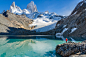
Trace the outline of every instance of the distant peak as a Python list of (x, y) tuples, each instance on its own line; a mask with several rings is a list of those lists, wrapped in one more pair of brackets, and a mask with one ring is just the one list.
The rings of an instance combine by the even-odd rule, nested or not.
[(11, 6), (14, 7), (15, 7), (15, 2), (13, 2)]
[(30, 3), (34, 3), (32, 0)]
[(34, 5), (34, 2), (32, 1), (27, 5)]
[(38, 11), (36, 6), (32, 0), (27, 6), (26, 10), (27, 9), (31, 11), (31, 13), (36, 12)]

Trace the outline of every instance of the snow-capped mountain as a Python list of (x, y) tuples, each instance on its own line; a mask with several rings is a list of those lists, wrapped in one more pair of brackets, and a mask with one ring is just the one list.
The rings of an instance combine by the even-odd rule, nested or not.
[(31, 1), (27, 6), (26, 10), (27, 9), (31, 11), (31, 13), (36, 12), (38, 11), (36, 5), (35, 6), (33, 1)]
[(20, 15), (24, 12), (19, 8), (21, 7), (15, 6), (15, 2), (14, 1), (10, 7), (10, 10), (8, 10), (12, 13)]
[(43, 12), (35, 12), (31, 14), (26, 15), (27, 17), (33, 19), (35, 21), (30, 25), (28, 26), (37, 26), (32, 30), (35, 30), (37, 32), (43, 32), (54, 29), (56, 25), (57, 21), (61, 20), (61, 19), (66, 17), (59, 15), (57, 15), (57, 14), (53, 12), (54, 13), (50, 13), (47, 11)]
[(31, 1), (27, 6), (27, 8), (22, 10), (21, 9), (21, 8), (16, 5), (15, 7), (15, 3), (14, 1), (10, 7), (10, 10), (8, 10), (12, 13), (20, 15), (23, 14), (30, 14), (34, 12), (37, 12), (38, 11), (36, 5), (35, 6), (33, 1)]
[(42, 12), (38, 12), (37, 8), (33, 1), (31, 1), (27, 6), (27, 8), (22, 10), (21, 8), (16, 5), (15, 7), (15, 3), (14, 1), (10, 7), (10, 10), (8, 10), (12, 13), (19, 15), (25, 14), (28, 18), (35, 19), (41, 17), (41, 19), (43, 15), (50, 19), (54, 19), (58, 17), (59, 19), (63, 18), (63, 16), (57, 15), (57, 14), (53, 12), (54, 13), (49, 13), (48, 11)]
[[(14, 1), (10, 7), (10, 10), (8, 10), (12, 13), (19, 15), (25, 14), (26, 16), (27, 17), (34, 20), (34, 22), (30, 25), (28, 26), (36, 26), (36, 28), (34, 28), (34, 30), (42, 32), (50, 30), (54, 28), (55, 28), (55, 26), (58, 20), (62, 20), (61, 19), (66, 17), (59, 15), (58, 16), (55, 12), (49, 13), (48, 11), (42, 12), (38, 12), (37, 8), (33, 1), (31, 1), (27, 6), (27, 8), (22, 10), (21, 9), (20, 7), (16, 6), (15, 7), (15, 3)], [(40, 28), (42, 29), (39, 29)]]

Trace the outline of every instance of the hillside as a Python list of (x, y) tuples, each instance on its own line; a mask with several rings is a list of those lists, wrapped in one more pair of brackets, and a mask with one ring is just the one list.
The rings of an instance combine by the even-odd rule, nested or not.
[(33, 28), (29, 27), (29, 23), (30, 25), (33, 21), (33, 20), (28, 18), (24, 15), (16, 15), (12, 13), (11, 14), (8, 10), (2, 14), (0, 14), (0, 32), (3, 33), (9, 33), (8, 30), (11, 31), (11, 29), (9, 29), (9, 27), (13, 28), (17, 28), (16, 29), (12, 29), (12, 31), (16, 32), (14, 31), (19, 28), (30, 30)]
[(77, 5), (71, 14), (71, 15), (68, 16), (68, 17), (57, 22), (56, 27), (56, 33), (57, 37), (59, 35), (67, 36), (78, 37), (86, 37), (86, 1), (82, 0), (84, 1), (82, 1), (79, 3)]

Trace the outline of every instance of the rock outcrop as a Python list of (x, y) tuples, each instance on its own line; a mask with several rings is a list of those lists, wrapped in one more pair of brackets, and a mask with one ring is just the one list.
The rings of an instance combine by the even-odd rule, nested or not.
[[(55, 31), (57, 34), (58, 36), (58, 33), (62, 33), (64, 30), (63, 36), (67, 36), (78, 37), (86, 37), (86, 24), (85, 26), (86, 22), (86, 0), (85, 1), (81, 1), (75, 8), (73, 12), (71, 13), (72, 14), (67, 17), (57, 22), (56, 27), (55, 26), (56, 30)], [(67, 28), (67, 30), (64, 29)]]
[(79, 43), (69, 42), (70, 43), (65, 43), (57, 45), (56, 48), (56, 53), (57, 53), (64, 57), (68, 56), (72, 57), (69, 55), (79, 55), (86, 54), (86, 42)]

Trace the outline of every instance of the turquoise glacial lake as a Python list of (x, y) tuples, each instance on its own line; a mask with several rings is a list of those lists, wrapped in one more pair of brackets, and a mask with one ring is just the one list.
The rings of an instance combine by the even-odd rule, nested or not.
[[(56, 53), (55, 49), (58, 44), (66, 43), (65, 42), (65, 38), (63, 36), (59, 37), (46, 35), (47, 36), (43, 35), (23, 35), (19, 36), (21, 35), (14, 36), (16, 35), (10, 35), (12, 36), (9, 35), (7, 36), (3, 35), (5, 36), (0, 36), (0, 57), (62, 57)], [(80, 42), (73, 39), (73, 38), (69, 37), (68, 39), (69, 41)]]

